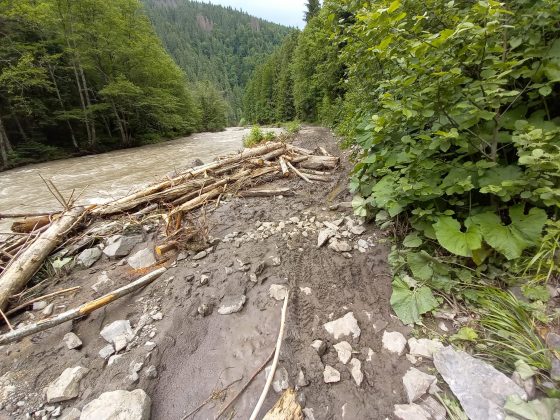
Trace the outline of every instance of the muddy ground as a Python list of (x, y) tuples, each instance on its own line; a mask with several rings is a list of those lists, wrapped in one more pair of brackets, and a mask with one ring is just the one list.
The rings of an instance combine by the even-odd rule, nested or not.
[[(193, 260), (194, 253), (168, 254), (164, 265), (169, 268), (164, 275), (144, 289), (107, 306), (84, 319), (66, 324), (0, 348), (0, 419), (41, 418), (61, 406), (63, 415), (71, 407), (80, 408), (104, 392), (119, 389), (144, 389), (152, 399), (152, 419), (180, 419), (209, 398), (208, 403), (189, 418), (211, 420), (270, 354), (274, 347), (280, 323), (281, 302), (270, 297), (269, 290), (272, 284), (286, 285), (290, 292), (286, 330), (279, 366), (286, 369), (290, 386), (295, 386), (301, 369), (309, 385), (298, 387), (298, 396), (310, 419), (374, 419), (393, 418), (393, 405), (406, 402), (401, 378), (410, 366), (405, 357), (389, 353), (382, 349), (380, 326), (390, 331), (410, 332), (390, 313), (390, 277), (386, 259), (389, 246), (384, 234), (368, 223), (363, 234), (351, 234), (348, 227), (360, 225), (347, 205), (351, 198), (346, 187), (350, 167), (346, 151), (340, 151), (333, 136), (327, 129), (307, 127), (294, 140), (295, 145), (311, 149), (322, 146), (343, 159), (331, 182), (309, 184), (298, 178), (277, 180), (271, 186), (290, 186), (295, 196), (258, 198), (225, 197), (218, 208), (207, 214), (208, 234), (216, 240), (206, 258)], [(124, 262), (103, 257), (91, 268), (74, 270), (51, 281), (49, 291), (82, 285), (77, 294), (55, 297), (55, 313), (79, 305), (140, 276)], [(323, 327), (324, 323), (343, 316), (352, 311), (362, 332), (358, 338), (347, 337), (366, 377), (359, 387), (352, 377), (349, 366), (341, 363), (333, 346), (338, 342)], [(43, 389), (67, 368), (79, 365), (91, 369), (81, 381), (79, 397), (57, 404), (46, 405)], [(135, 340), (109, 365), (98, 353), (107, 343), (98, 335), (102, 328), (114, 320), (129, 320), (136, 332)], [(263, 370), (235, 403), (224, 418), (247, 419), (266, 381)], [(339, 235), (354, 248), (349, 252), (339, 252), (324, 246), (317, 249), (317, 237), (324, 221), (340, 223)], [(157, 243), (159, 227), (149, 223), (135, 228), (144, 232), (145, 240), (131, 252)], [(246, 301), (241, 312), (224, 315), (217, 313), (220, 306), (239, 299), (245, 294)], [(62, 339), (71, 330), (84, 342), (79, 350), (68, 350)], [(322, 378), (325, 364), (340, 371), (341, 382), (326, 384)], [(310, 344), (318, 339), (328, 342), (327, 352), (321, 358)], [(104, 290), (94, 291), (91, 287), (104, 272), (110, 280)], [(30, 311), (16, 318), (15, 322), (43, 318), (41, 311)], [(271, 388), (261, 414), (270, 408), (280, 395)], [(206, 316), (199, 314), (198, 309), (203, 303), (213, 311)], [(143, 364), (136, 380), (130, 369), (137, 363)], [(201, 284), (202, 275), (208, 276), (207, 284)]]

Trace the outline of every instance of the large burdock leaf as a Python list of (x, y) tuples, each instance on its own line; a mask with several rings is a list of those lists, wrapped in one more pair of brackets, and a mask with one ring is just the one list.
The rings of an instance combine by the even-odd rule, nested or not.
[(479, 228), (468, 219), (465, 224), (467, 227), (466, 232), (461, 232), (461, 224), (456, 220), (449, 216), (441, 216), (433, 226), (436, 234), (436, 238), (442, 247), (454, 254), (465, 257), (472, 257), (472, 251), (482, 248), (482, 235)]
[(511, 208), (509, 212), (511, 224), (505, 226), (498, 215), (492, 212), (485, 212), (471, 217), (472, 222), (478, 226), (482, 233), (484, 240), (493, 248), (504, 255), (509, 260), (519, 258), (525, 249), (532, 246), (537, 245), (547, 218), (545, 211), (541, 209), (535, 208), (531, 209), (527, 215), (524, 214), (523, 205), (518, 205)]
[(392, 284), (393, 290), (390, 302), (395, 312), (401, 321), (405, 324), (409, 324), (420, 321), (420, 315), (428, 312), (434, 309), (439, 305), (430, 288), (426, 286), (412, 286), (396, 275)]

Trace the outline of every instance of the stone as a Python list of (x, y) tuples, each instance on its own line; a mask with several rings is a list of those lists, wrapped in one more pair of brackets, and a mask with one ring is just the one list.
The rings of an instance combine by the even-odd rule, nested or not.
[(206, 274), (202, 274), (200, 278), (200, 284), (203, 285), (207, 285), (209, 282), (210, 276)]
[(323, 374), (324, 382), (327, 383), (335, 383), (340, 381), (340, 372), (328, 365), (326, 365)]
[(560, 335), (552, 332), (549, 332), (546, 337), (546, 343), (547, 345), (551, 350), (560, 351)]
[(213, 309), (212, 305), (207, 303), (203, 303), (198, 307), (197, 311), (201, 316), (205, 317), (211, 314)]
[(52, 417), (56, 418), (60, 416), (61, 414), (62, 409), (61, 406), (58, 406), (52, 411), (51, 416)]
[(373, 326), (375, 333), (379, 333), (385, 329), (388, 325), (388, 322), (384, 320), (378, 320), (373, 323)]
[(72, 332), (68, 332), (70, 333), (65, 334), (63, 338), (63, 340), (68, 349), (76, 349), (82, 346), (82, 342), (80, 338), (74, 333)]
[(283, 301), (288, 291), (287, 287), (284, 285), (276, 284), (272, 284), (269, 289), (269, 296), (274, 299), (278, 301)]
[(431, 418), (430, 414), (424, 409), (420, 406), (416, 404), (399, 404), (394, 406), (394, 414), (397, 419), (402, 420), (430, 420)]
[(314, 412), (313, 408), (303, 408), (303, 410), (302, 410), (305, 417), (305, 420), (316, 420), (314, 416)]
[(522, 378), (519, 372), (515, 371), (512, 375), (511, 378), (515, 383), (525, 390), (529, 399), (535, 398), (536, 394), (536, 385), (534, 377), (530, 377), (527, 379)]
[(432, 340), (423, 338), (417, 339), (413, 337), (408, 340), (408, 344), (410, 351), (409, 353), (413, 356), (418, 357), (423, 357), (432, 360), (434, 354), (443, 348), (444, 346), (440, 341), (436, 340)]
[(114, 355), (110, 356), (107, 362), (107, 366), (111, 366), (123, 357), (122, 353), (117, 355)]
[(135, 253), (135, 254), (128, 258), (128, 263), (133, 269), (138, 270), (144, 269), (156, 264), (157, 261), (153, 252), (151, 249), (145, 248)]
[(392, 353), (398, 354), (400, 357), (404, 353), (407, 342), (403, 334), (399, 332), (392, 332), (384, 331), (382, 340), (383, 348)]
[(403, 378), (403, 384), (410, 404), (416, 401), (428, 392), (429, 389), (432, 384), (437, 383), (437, 379), (435, 376), (427, 374), (421, 371), (414, 367), (410, 367)]
[(153, 320), (158, 321), (163, 319), (163, 313), (159, 311), (151, 315), (151, 317)]
[(506, 419), (504, 408), (506, 400), (509, 396), (516, 395), (526, 402), (527, 398), (525, 391), (505, 375), (487, 363), (475, 358), (464, 352), (455, 350), (449, 346), (434, 354), (434, 365), (459, 401), (467, 416), (472, 419)]
[(42, 314), (45, 316), (51, 316), (54, 310), (54, 303), (50, 303), (43, 309)]
[(41, 300), (33, 303), (32, 308), (33, 311), (39, 311), (43, 310), (47, 307), (48, 303), (45, 301)]
[(351, 336), (355, 339), (359, 338), (361, 331), (358, 324), (353, 312), (348, 312), (346, 315), (333, 321), (328, 322), (323, 325), (326, 331), (332, 335), (336, 340), (344, 336)]
[(311, 295), (312, 293), (312, 289), (308, 287), (300, 287), (300, 291), (304, 294), (307, 295)]
[(117, 337), (124, 336), (129, 343), (134, 336), (134, 334), (129, 320), (117, 320), (107, 325), (101, 330), (100, 334), (108, 343), (115, 344), (115, 340)]
[(47, 401), (49, 403), (54, 403), (69, 400), (77, 397), (79, 393), (79, 386), (82, 379), (90, 370), (81, 366), (77, 366), (75, 367), (65, 369), (59, 377), (49, 384), (46, 391)]
[(348, 242), (340, 240), (334, 238), (332, 239), (331, 239), (329, 243), (328, 248), (336, 252), (348, 252), (352, 251), (352, 247)]
[(354, 380), (359, 387), (363, 381), (364, 377), (364, 376), (361, 370), (361, 363), (360, 359), (352, 358), (350, 362), (350, 372)]
[(324, 341), (320, 340), (315, 340), (311, 345), (317, 352), (320, 357), (324, 355), (326, 353), (327, 347), (326, 343)]
[[(273, 389), (276, 393), (280, 393), (285, 390), (289, 388), (289, 376), (287, 370), (283, 367), (278, 367), (275, 372), (272, 384)], [(270, 374), (272, 367), (268, 366), (265, 370), (265, 375), (267, 379)]]
[(272, 266), (279, 266), (281, 265), (281, 261), (280, 257), (276, 256), (271, 258), (271, 262)]
[(151, 412), (151, 401), (146, 392), (140, 389), (132, 391), (118, 390), (104, 393), (94, 400), (89, 403), (83, 408), (80, 420), (117, 420), (121, 419), (132, 420), (149, 420)]
[(434, 420), (445, 420), (447, 417), (447, 412), (446, 408), (433, 397), (432, 396), (428, 396), (418, 403), (424, 410), (430, 414), (430, 418)]
[(199, 260), (205, 258), (208, 254), (208, 252), (204, 250), (199, 252), (192, 257), (193, 260)]
[(303, 370), (301, 369), (299, 369), (298, 375), (297, 377), (296, 386), (300, 388), (305, 387), (309, 385), (309, 382), (305, 376), (305, 374)]
[(154, 365), (150, 365), (146, 370), (145, 372), (145, 376), (149, 379), (156, 379), (158, 375), (157, 369)]
[(347, 364), (348, 362), (352, 357), (352, 348), (350, 344), (346, 341), (342, 341), (334, 345), (334, 347), (337, 352), (339, 360), (344, 364)]
[(335, 231), (332, 230), (327, 228), (322, 230), (318, 232), (317, 248), (319, 248), (323, 246), (328, 240), (334, 236), (335, 236)]
[(97, 247), (85, 249), (76, 257), (77, 264), (85, 268), (89, 268), (95, 264), (99, 259), (103, 253), (101, 249)]
[(197, 158), (196, 158), (191, 161), (190, 160), (189, 166), (193, 168), (204, 165), (204, 163), (201, 159)]
[(147, 341), (144, 345), (148, 352), (152, 351), (158, 345), (155, 342), (151, 341)]
[(115, 352), (118, 352), (126, 348), (126, 347), (128, 343), (127, 337), (125, 335), (121, 335), (114, 338), (114, 346)]
[(115, 353), (115, 350), (112, 344), (108, 344), (99, 351), (98, 353), (100, 357), (106, 360), (108, 358)]
[(116, 235), (111, 237), (107, 240), (105, 248), (103, 249), (103, 253), (110, 258), (119, 258), (127, 256), (135, 246), (143, 241), (142, 235), (132, 235), (130, 236)]
[(218, 313), (222, 315), (227, 315), (235, 313), (241, 311), (246, 301), (246, 295), (241, 295), (239, 296), (223, 298), (221, 306), (218, 309)]
[(104, 271), (97, 277), (97, 282), (92, 285), (91, 287), (94, 291), (99, 293), (104, 291), (107, 290), (113, 286), (113, 282), (108, 276), (106, 271)]
[(560, 381), (560, 361), (556, 357), (552, 357), (550, 375), (551, 375), (551, 379), (555, 381)]
[(63, 411), (62, 416), (60, 420), (79, 420), (81, 415), (81, 411), (79, 409), (75, 408), (68, 408)]
[(366, 230), (367, 229), (363, 226), (352, 225), (349, 229), (351, 233), (355, 235), (359, 235), (363, 234)]

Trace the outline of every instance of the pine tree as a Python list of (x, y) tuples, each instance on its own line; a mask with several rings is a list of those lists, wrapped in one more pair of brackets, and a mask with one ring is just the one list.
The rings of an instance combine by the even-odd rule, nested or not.
[(320, 4), (320, 0), (309, 0), (306, 4), (307, 10), (305, 13), (305, 21), (308, 22), (315, 16), (317, 15), (320, 10), (321, 6)]

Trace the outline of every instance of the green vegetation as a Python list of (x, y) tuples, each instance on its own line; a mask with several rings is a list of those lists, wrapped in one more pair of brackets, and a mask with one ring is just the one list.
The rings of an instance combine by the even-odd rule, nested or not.
[(261, 20), (229, 7), (225, 7), (199, 2), (183, 0), (142, 0), (157, 33), (162, 40), (165, 47), (185, 74), (190, 82), (210, 82), (225, 98), (228, 104), (228, 124), (236, 124), (241, 119), (243, 92), (254, 67), (277, 46), (281, 43), (283, 38), (290, 32), (289, 28)]
[(244, 137), (243, 142), (244, 147), (252, 147), (257, 145), (261, 143), (275, 140), (277, 136), (274, 132), (270, 131), (263, 131), (258, 125), (254, 125), (251, 129), (250, 133)]
[[(499, 336), (504, 346), (490, 345), (487, 351), (496, 350), (511, 370), (517, 355), (507, 350), (522, 333), (525, 341), (518, 345), (530, 365), (545, 372), (550, 365), (551, 354), (543, 351), (542, 338), (535, 329), (556, 317), (546, 285), (558, 281), (560, 182), (560, 13), (560, 3), (552, 0), (479, 1), (475, 2), (438, 0), (417, 1), (381, 0), (370, 2), (327, 0), (302, 32), (289, 38), (255, 72), (245, 94), (245, 116), (251, 122), (270, 123), (288, 118), (332, 125), (355, 150), (355, 165), (350, 184), (355, 212), (393, 230), (399, 241), (389, 258), (394, 272), (392, 304), (396, 313), (405, 323), (420, 323), (422, 315), (431, 312), (451, 296), (453, 300), (481, 313), (482, 323), (454, 337), (465, 342), (478, 333), (487, 343)], [(500, 290), (518, 286), (527, 304)], [(481, 296), (480, 287), (493, 287), (487, 296)], [(288, 89), (278, 88), (287, 79)]]

